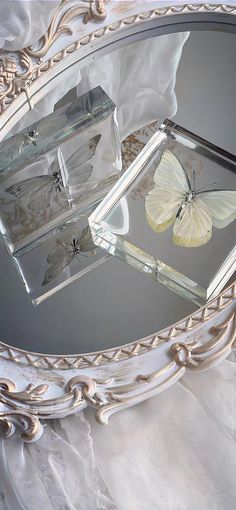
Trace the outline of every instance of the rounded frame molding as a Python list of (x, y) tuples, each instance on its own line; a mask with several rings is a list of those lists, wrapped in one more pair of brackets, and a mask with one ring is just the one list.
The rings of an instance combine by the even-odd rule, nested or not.
[[(0, 341), (0, 424), (7, 437), (12, 435), (18, 427), (22, 430), (22, 439), (32, 441), (39, 438), (43, 429), (39, 420), (66, 416), (82, 409), (89, 405), (95, 408), (97, 420), (106, 424), (111, 414), (152, 396), (167, 388), (183, 376), (186, 370), (199, 371), (207, 369), (224, 359), (236, 346), (236, 281), (229, 288), (208, 304), (190, 316), (171, 326), (144, 339), (113, 349), (88, 354), (57, 356), (34, 353), (15, 348)], [(186, 30), (191, 26), (197, 28), (204, 20), (204, 26), (214, 29), (217, 24), (230, 31), (236, 31), (236, 6), (219, 4), (188, 4), (158, 8), (159, 1), (155, 1), (152, 10), (135, 14), (128, 1), (126, 15), (121, 17), (110, 8), (108, 15), (112, 23), (105, 23), (106, 13), (104, 1), (81, 0), (63, 0), (57, 10), (46, 35), (41, 38), (36, 48), (27, 48), (14, 54), (0, 53), (0, 117), (1, 137), (5, 136), (21, 115), (27, 112), (47, 91), (47, 85), (64, 70), (77, 62), (102, 52), (107, 46), (112, 47), (131, 37), (143, 38), (148, 29), (157, 35), (173, 31), (178, 26)], [(71, 22), (79, 23), (85, 33), (81, 38), (71, 41), (73, 30), (70, 26)], [(67, 44), (60, 48), (60, 36), (65, 33)], [(91, 27), (94, 22), (101, 23), (100, 27)]]
[(97, 367), (108, 363), (121, 361), (136, 357), (156, 349), (162, 345), (178, 340), (178, 337), (184, 334), (197, 333), (200, 326), (212, 321), (219, 313), (232, 305), (236, 299), (236, 281), (228, 289), (204, 307), (199, 308), (196, 312), (181, 320), (173, 325), (139, 340), (131, 342), (117, 348), (113, 348), (89, 353), (69, 355), (57, 355), (37, 353), (17, 348), (12, 347), (5, 343), (0, 341), (0, 360), (2, 359), (22, 365), (34, 367), (39, 369), (48, 370), (56, 369), (65, 370), (73, 368), (80, 368)]

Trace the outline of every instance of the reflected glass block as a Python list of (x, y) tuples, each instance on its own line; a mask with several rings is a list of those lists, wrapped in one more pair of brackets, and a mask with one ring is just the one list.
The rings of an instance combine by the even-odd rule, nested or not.
[(89, 208), (81, 214), (76, 215), (68, 221), (52, 230), (30, 245), (13, 256), (12, 258), (17, 269), (18, 275), (34, 305), (37, 305), (63, 288), (88, 272), (104, 263), (110, 256), (103, 250), (94, 245), (90, 228), (88, 224), (88, 216), (92, 213), (94, 206)]
[(223, 288), (236, 269), (236, 157), (217, 147), (167, 120), (154, 135), (130, 167), (123, 175), (89, 218), (95, 244), (128, 263), (187, 298), (201, 305), (214, 296)]
[(62, 224), (76, 213), (101, 200), (118, 178), (121, 167), (120, 143), (116, 117), (116, 108), (114, 104), (101, 88), (97, 87), (21, 132), (4, 141), (0, 145), (1, 156), (0, 161), (0, 229), (9, 250), (14, 254), (58, 225)]

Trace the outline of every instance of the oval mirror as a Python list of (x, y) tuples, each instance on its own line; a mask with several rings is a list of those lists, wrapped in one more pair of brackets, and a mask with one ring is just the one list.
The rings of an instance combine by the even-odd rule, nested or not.
[[(83, 96), (100, 86), (116, 107), (115, 114), (111, 107), (104, 122), (92, 125), (89, 140), (101, 135), (103, 142), (99, 157), (86, 157), (100, 176), (112, 149), (117, 151), (114, 167), (118, 177), (125, 172), (166, 118), (218, 148), (221, 155), (230, 155), (230, 164), (217, 176), (209, 175), (202, 184), (212, 189), (222, 187), (225, 172), (225, 186), (236, 191), (235, 176), (235, 110), (234, 106), (236, 37), (230, 33), (193, 26), (188, 30), (176, 25), (170, 34), (158, 35), (147, 25), (146, 33), (130, 35), (117, 46), (108, 46), (84, 63), (65, 68), (52, 87), (41, 91), (41, 99), (33, 102), (33, 109), (17, 121), (3, 141), (10, 145), (12, 136), (32, 125), (36, 126), (50, 114), (65, 111)], [(124, 261), (106, 251), (95, 255), (85, 235), (86, 213), (82, 213), (85, 220), (80, 229), (79, 254), (75, 268), (73, 257), (65, 246), (66, 238), (64, 231), (60, 231), (60, 237), (42, 248), (40, 238), (33, 247), (28, 243), (26, 247), (7, 249), (3, 242), (0, 247), (1, 270), (0, 277), (0, 334), (3, 341), (11, 346), (39, 353), (58, 354), (88, 353), (116, 347), (142, 338), (173, 324), (198, 309), (199, 304), (166, 286)], [(43, 188), (39, 198), (38, 180), (32, 198), (32, 189), (22, 184), (32, 173), (16, 178), (17, 173), (15, 169), (12, 180), (2, 183), (1, 217), (7, 210), (5, 191), (15, 203), (19, 198), (34, 209), (34, 227), (41, 221), (39, 201), (44, 199), (49, 188)], [(218, 252), (212, 253), (206, 248), (201, 254), (201, 264), (197, 262), (196, 247), (188, 251), (188, 263), (195, 271), (195, 281), (205, 280), (212, 264), (217, 274)], [(129, 231), (129, 209), (124, 198), (119, 213), (111, 219), (117, 235)], [(58, 145), (53, 157), (61, 158), (61, 168), (76, 153), (77, 161), (82, 155), (76, 151), (73, 139), (70, 145)], [(42, 145), (40, 169), (32, 156), (29, 166), (38, 178), (53, 163)], [(230, 253), (235, 224), (231, 224), (221, 246), (224, 252), (221, 258)], [(147, 191), (137, 184), (132, 196), (133, 203), (143, 198)], [(122, 171), (119, 165), (119, 146), (113, 146), (117, 125), (121, 141)], [(20, 211), (18, 201), (9, 228), (18, 228)], [(47, 131), (43, 142), (45, 146), (49, 135), (56, 139), (59, 128), (54, 122), (52, 130)], [(115, 177), (102, 186), (100, 200), (116, 181)], [(25, 230), (31, 219), (22, 215)], [(21, 143), (31, 143), (35, 132), (30, 138)], [(61, 147), (62, 156), (58, 155), (58, 147)], [(137, 235), (142, 239), (143, 234), (140, 230)], [(150, 192), (150, 182), (146, 187)]]

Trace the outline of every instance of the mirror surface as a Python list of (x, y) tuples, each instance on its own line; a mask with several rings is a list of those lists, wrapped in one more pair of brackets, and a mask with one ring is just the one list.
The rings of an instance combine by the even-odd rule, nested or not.
[[(201, 31), (162, 36), (133, 44), (100, 58), (71, 77), (66, 73), (57, 90), (41, 101), (13, 130), (11, 135), (29, 125), (62, 106), (99, 84), (118, 106), (118, 122), (122, 141), (123, 170), (127, 168), (165, 118), (170, 118), (175, 122), (235, 156), (236, 152), (234, 120), (235, 116), (234, 102), (236, 73), (235, 63), (236, 37), (231, 34)], [(0, 337), (3, 342), (22, 349), (49, 354), (71, 354), (96, 351), (114, 347), (145, 337), (174, 323), (196, 310), (197, 306), (150, 278), (115, 257), (111, 257), (81, 277), (60, 290), (35, 307), (20, 278), (5, 246), (0, 244), (1, 271), (0, 276)]]

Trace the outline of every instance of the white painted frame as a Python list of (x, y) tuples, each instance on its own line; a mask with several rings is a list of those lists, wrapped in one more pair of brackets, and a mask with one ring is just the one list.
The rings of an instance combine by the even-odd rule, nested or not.
[[(95, 353), (59, 356), (27, 352), (0, 342), (0, 424), (8, 437), (20, 427), (22, 438), (26, 441), (33, 441), (39, 438), (43, 430), (42, 421), (51, 418), (60, 418), (79, 411), (90, 405), (96, 410), (96, 418), (101, 423), (107, 423), (110, 415), (117, 411), (138, 403), (164, 390), (183, 376), (186, 370), (198, 372), (208, 369), (227, 357), (236, 346), (236, 281), (230, 287), (208, 305), (174, 325), (146, 338), (117, 348)], [(88, 62), (111, 49), (144, 38), (183, 30), (222, 30), (234, 33), (236, 29), (236, 6), (226, 6), (222, 4), (189, 4), (159, 8), (159, 0), (148, 2), (149, 10), (143, 6), (141, 14), (130, 0), (125, 2), (112, 1), (105, 3), (101, 0), (64, 0), (59, 6), (46, 35), (38, 43), (37, 48), (26, 48), (14, 53), (0, 52), (0, 126), (2, 139), (24, 114), (55, 86), (56, 80), (68, 67)], [(71, 29), (68, 34), (68, 25)]]

